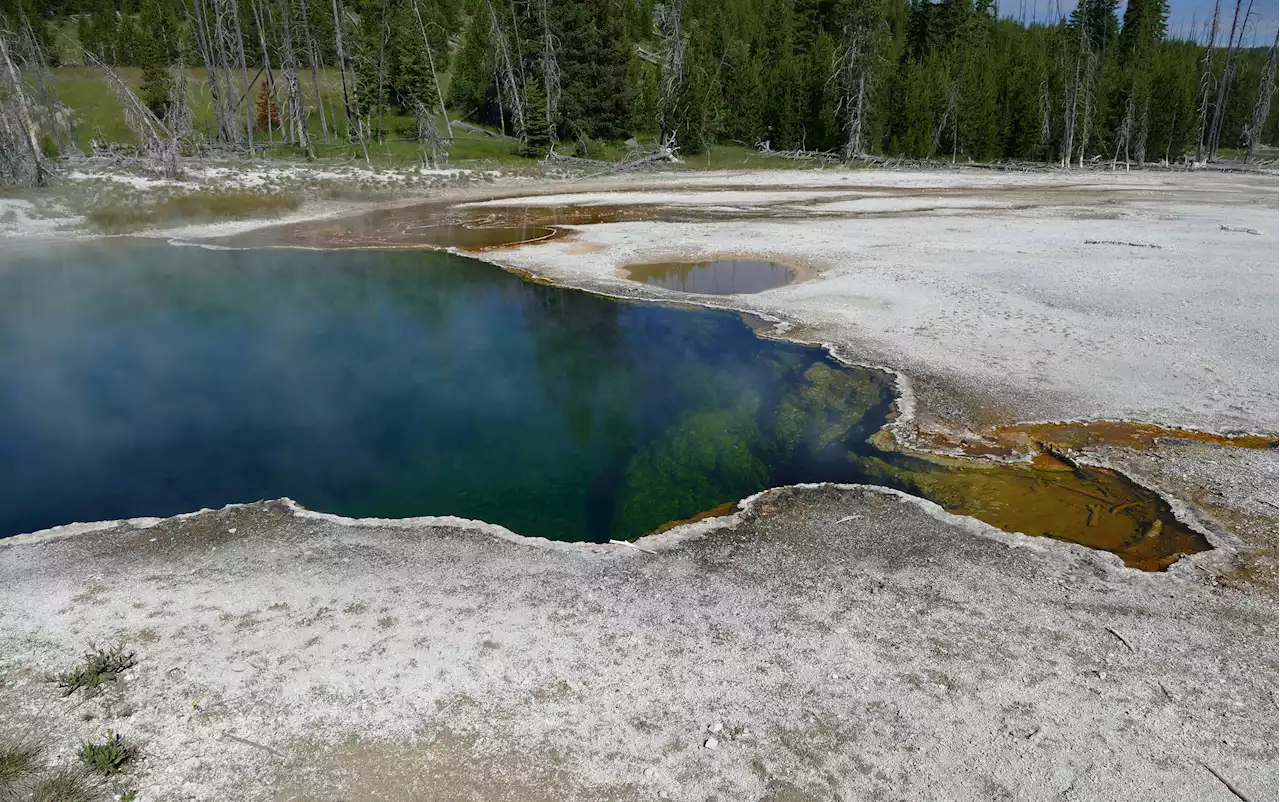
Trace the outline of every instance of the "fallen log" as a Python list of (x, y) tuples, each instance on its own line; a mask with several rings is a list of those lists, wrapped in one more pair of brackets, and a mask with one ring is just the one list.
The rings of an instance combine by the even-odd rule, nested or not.
[(618, 162), (563, 155), (558, 153), (553, 145), (545, 158), (538, 163), (543, 167), (558, 166), (573, 167), (598, 171), (593, 175), (618, 174), (646, 169), (664, 164), (681, 164), (673, 136), (668, 136), (666, 140), (654, 150), (650, 151), (641, 149), (632, 150), (624, 160)]

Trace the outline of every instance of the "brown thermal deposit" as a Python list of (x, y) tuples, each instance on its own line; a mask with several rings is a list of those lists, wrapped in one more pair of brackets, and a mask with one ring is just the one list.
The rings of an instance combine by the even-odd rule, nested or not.
[(1249, 434), (1227, 435), (1124, 421), (1087, 421), (1083, 422), (1025, 423), (992, 427), (975, 435), (962, 435), (945, 432), (921, 432), (920, 436), (927, 447), (945, 450), (956, 449), (967, 455), (1009, 457), (1042, 451), (1044, 446), (1073, 450), (1111, 446), (1143, 450), (1155, 447), (1162, 441), (1191, 441), (1238, 448), (1257, 449), (1277, 448), (1276, 437)]
[(1129, 567), (1150, 571), (1163, 570), (1182, 557), (1212, 548), (1206, 538), (1175, 518), (1168, 504), (1156, 493), (1133, 482), (1115, 470), (1080, 464), (1061, 455), (1041, 453), (1030, 462), (1000, 462), (928, 455), (923, 459), (930, 467), (911, 470), (889, 468), (895, 482), (955, 513), (974, 517), (1005, 531), (1047, 537), (1114, 553)]
[(808, 271), (770, 259), (725, 257), (720, 259), (701, 261), (680, 261), (641, 263), (630, 265), (625, 268), (628, 279), (638, 282), (684, 292), (716, 295), (752, 293), (800, 282), (810, 277)]
[(361, 215), (321, 222), (310, 221), (267, 228), (215, 240), (219, 244), (236, 247), (376, 248), (385, 247), (455, 248), (469, 252), (546, 240), (564, 234), (567, 226), (659, 220), (675, 222), (712, 219), (715, 215), (704, 210), (662, 208), (644, 205), (475, 206), (435, 203), (371, 211)]

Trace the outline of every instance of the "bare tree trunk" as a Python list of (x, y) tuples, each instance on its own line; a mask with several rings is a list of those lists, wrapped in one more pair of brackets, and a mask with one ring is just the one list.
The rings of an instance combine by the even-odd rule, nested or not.
[(254, 149), (253, 132), (252, 105), (249, 101), (249, 96), (251, 89), (243, 43), (243, 35), (239, 17), (237, 0), (228, 0), (232, 24), (231, 30), (234, 36), (235, 52), (242, 78), (244, 89), (242, 99), (245, 112), (245, 119), (247, 138), (247, 148), (249, 156), (253, 156)]
[[(343, 19), (340, 13), (338, 0), (332, 0), (336, 53), (338, 59), (343, 91), (343, 97), (348, 139), (350, 138), (353, 120), (351, 89), (348, 82), (347, 69), (348, 60), (345, 52), (343, 42)], [(363, 136), (361, 140), (363, 145)]]
[(172, 80), (164, 123), (174, 137), (179, 138), (188, 136), (194, 131), (194, 116), (187, 101), (188, 69), (181, 59), (171, 68)]
[(29, 103), (22, 85), (22, 76), (15, 67), (10, 54), (7, 34), (0, 30), (0, 66), (5, 69), (9, 85), (11, 106), (17, 119), (17, 129), (15, 139), (20, 141), (28, 151), (31, 167), (33, 185), (39, 187), (47, 185), (49, 173), (39, 142), (39, 134), (38, 129), (30, 112)]
[(1260, 81), (1250, 124), (1246, 130), (1245, 139), (1246, 148), (1245, 161), (1251, 161), (1255, 155), (1257, 147), (1261, 139), (1262, 131), (1270, 112), (1271, 98), (1276, 86), (1277, 58), (1277, 49), (1280, 44), (1280, 33), (1269, 51)]
[(958, 121), (956, 83), (948, 74), (947, 81), (948, 91), (946, 104), (935, 126), (930, 157), (939, 150), (942, 142), (941, 138), (949, 124), (953, 130), (953, 163), (958, 143)]
[(124, 107), (126, 123), (132, 132), (145, 146), (153, 161), (153, 166), (167, 178), (176, 178), (179, 174), (177, 142), (173, 135), (119, 75), (89, 51), (84, 50), (87, 64), (91, 59), (106, 79), (108, 87)]
[[(288, 113), (281, 113), (280, 109), (288, 109), (289, 99), (289, 90), (287, 77), (283, 73), (283, 62), (279, 81), (267, 68), (267, 74), (276, 104), (276, 116), (283, 143), (296, 143), (296, 137), (293, 131), (294, 121), (292, 112)], [(262, 0), (265, 20), (277, 42), (276, 47), (278, 57), (281, 49), (279, 41), (282, 37), (277, 30), (274, 18), (274, 13), (270, 0)], [(288, 42), (288, 47), (292, 52), (292, 42)]]
[(1051, 114), (1052, 103), (1050, 93), (1048, 76), (1046, 71), (1041, 83), (1040, 113), (1041, 117), (1041, 143), (1047, 163), (1049, 156), (1049, 151), (1048, 147), (1052, 137)]
[(234, 130), (227, 119), (224, 93), (222, 90), (215, 48), (216, 39), (209, 21), (209, 11), (205, 4), (205, 0), (184, 0), (184, 7), (195, 38), (196, 44), (207, 73), (212, 106), (214, 111), (217, 139), (225, 142), (232, 141)]
[(545, 114), (551, 141), (554, 145), (557, 139), (555, 127), (555, 116), (557, 112), (560, 96), (560, 72), (556, 55), (555, 39), (552, 35), (547, 12), (547, 0), (541, 0), (540, 13), (543, 31), (542, 42), (542, 58)]
[(659, 4), (654, 6), (654, 22), (661, 37), (662, 75), (659, 90), (659, 128), (664, 136), (674, 132), (676, 109), (679, 93), (684, 83), (685, 46), (682, 27), (682, 0), (670, 0), (668, 5)]
[(1202, 98), (1198, 108), (1198, 134), (1195, 161), (1201, 164), (1205, 159), (1209, 118), (1210, 96), (1214, 80), (1213, 62), (1220, 17), (1220, 0), (1215, 0), (1214, 12), (1211, 19), (1205, 55), (1203, 59), (1200, 86)]
[(491, 0), (485, 0), (490, 14), (492, 36), (496, 49), (500, 108), (504, 105), (504, 98), (510, 105), (515, 136), (523, 142), (526, 134), (524, 112), (523, 83), (518, 80), (516, 69), (517, 65), (505, 32)]
[(1064, 108), (1064, 145), (1061, 150), (1061, 163), (1063, 168), (1069, 168), (1074, 147), (1074, 143), (1081, 75), (1082, 62), (1086, 48), (1083, 23), (1079, 32), (1073, 80), (1067, 92), (1066, 104)]
[(310, 0), (300, 0), (299, 4), (307, 54), (313, 81), (313, 87), (323, 135), (325, 142), (329, 142), (329, 132), (319, 78), (319, 60), (314, 40), (309, 23), (309, 8)]
[(379, 24), (378, 81), (376, 99), (378, 114), (378, 141), (383, 142), (385, 138), (384, 117), (384, 112), (386, 104), (385, 81), (387, 71), (385, 57), (386, 44), (389, 37), (389, 29), (386, 19), (387, 0), (381, 0), (381, 16)]
[(417, 0), (412, 0), (413, 9), (418, 22), (428, 60), (437, 94), (441, 112), (443, 116), (449, 141), (453, 139), (452, 127), (445, 104), (435, 65), (433, 54), (422, 18), (418, 6)]
[[(219, 57), (221, 62), (229, 124), (233, 125), (236, 133), (231, 141), (240, 142), (240, 127), (239, 116), (240, 104), (244, 99), (236, 100), (239, 91), (235, 81), (235, 44), (234, 29), (229, 25), (228, 0), (215, 0), (217, 7), (217, 24), (219, 32)], [(245, 131), (245, 136), (251, 135), (251, 129)]]
[(1146, 157), (1146, 148), (1148, 133), (1149, 109), (1150, 100), (1148, 93), (1144, 88), (1141, 106), (1137, 117), (1136, 130), (1133, 135), (1134, 149), (1134, 159), (1139, 167), (1145, 166)]
[(1090, 49), (1085, 56), (1085, 73), (1083, 91), (1083, 114), (1078, 155), (1078, 167), (1083, 170), (1086, 153), (1091, 132), (1092, 117), (1095, 105), (1095, 96), (1094, 85), (1096, 81), (1096, 56)]
[(1218, 88), (1213, 117), (1209, 132), (1208, 159), (1212, 159), (1216, 157), (1219, 144), (1218, 140), (1225, 111), (1228, 86), (1231, 80), (1232, 59), (1236, 43), (1236, 34), (1242, 0), (1236, 0), (1235, 8), (1222, 75), (1218, 83)]
[[(871, 36), (867, 19), (857, 18), (847, 21), (843, 31), (843, 48), (835, 60), (834, 70), (830, 80), (836, 80), (841, 95), (837, 107), (837, 115), (843, 112), (844, 120), (845, 141), (843, 156), (846, 161), (865, 155), (866, 149), (864, 137), (870, 104)], [(869, 24), (879, 24), (874, 20)]]
[[(250, 0), (250, 6), (258, 31), (262, 56), (262, 70), (264, 74), (264, 89), (270, 99), (274, 101), (274, 94), (272, 88), (270, 61), (266, 38), (265, 20), (257, 0)], [(273, 131), (270, 105), (267, 105), (267, 123), (268, 141), (273, 142)]]
[(54, 144), (60, 155), (79, 151), (74, 139), (74, 123), (69, 109), (65, 113), (51, 73), (47, 65), (45, 50), (36, 36), (28, 16), (22, 15), (24, 26), (24, 49), (27, 55), (23, 60), (23, 70), (32, 77), (35, 91), (43, 108), (43, 116)]
[(1129, 162), (1129, 154), (1135, 113), (1134, 104), (1134, 92), (1131, 91), (1126, 103), (1125, 112), (1116, 135), (1116, 144), (1112, 162), (1112, 171), (1116, 169), (1121, 150), (1124, 152), (1126, 170), (1128, 170)]
[[(312, 160), (316, 158), (308, 126), (305, 108), (298, 76), (296, 54), (293, 43), (290, 20), (289, 0), (281, 0), (281, 8), (283, 24), (283, 49), (282, 68), (287, 90), (287, 102), (295, 139), (297, 143), (304, 151), (308, 160)], [(302, 0), (304, 5), (308, 0)]]

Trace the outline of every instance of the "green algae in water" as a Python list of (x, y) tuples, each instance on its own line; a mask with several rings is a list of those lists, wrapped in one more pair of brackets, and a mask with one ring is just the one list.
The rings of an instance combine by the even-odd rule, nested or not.
[(0, 474), (7, 490), (0, 502), (0, 536), (79, 521), (162, 515), (286, 495), (313, 509), (356, 517), (462, 516), (501, 524), (521, 534), (568, 540), (630, 538), (777, 484), (851, 478), (844, 447), (862, 441), (885, 422), (892, 387), (885, 373), (842, 369), (821, 350), (758, 339), (735, 314), (620, 302), (527, 282), (483, 263), (442, 253), (359, 251), (224, 251), (141, 244), (66, 248), (10, 253), (0, 264)]

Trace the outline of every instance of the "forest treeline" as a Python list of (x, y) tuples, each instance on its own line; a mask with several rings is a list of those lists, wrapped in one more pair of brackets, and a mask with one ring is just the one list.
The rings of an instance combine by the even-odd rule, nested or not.
[(721, 141), (852, 159), (872, 155), (966, 161), (1030, 160), (1062, 163), (1206, 160), (1222, 149), (1276, 144), (1276, 48), (1244, 45), (1257, 20), (1252, 0), (1221, 0), (1194, 41), (1169, 37), (1167, 0), (1131, 0), (1121, 15), (1117, 0), (1085, 0), (1051, 25), (1001, 18), (989, 0), (357, 0), (2, 0), (6, 28), (14, 46), (42, 49), (45, 64), (66, 61), (142, 67), (141, 99), (160, 122), (174, 117), (181, 99), (174, 89), (188, 67), (208, 75), (216, 118), (206, 137), (231, 144), (251, 140), (262, 116), (299, 142), (318, 133), (364, 143), (390, 135), (388, 119), (409, 115), (418, 120), (417, 135), (442, 149), (441, 119), (498, 125), (529, 155), (545, 155), (555, 142), (564, 151), (590, 152), (592, 143), (652, 134), (691, 153)]

